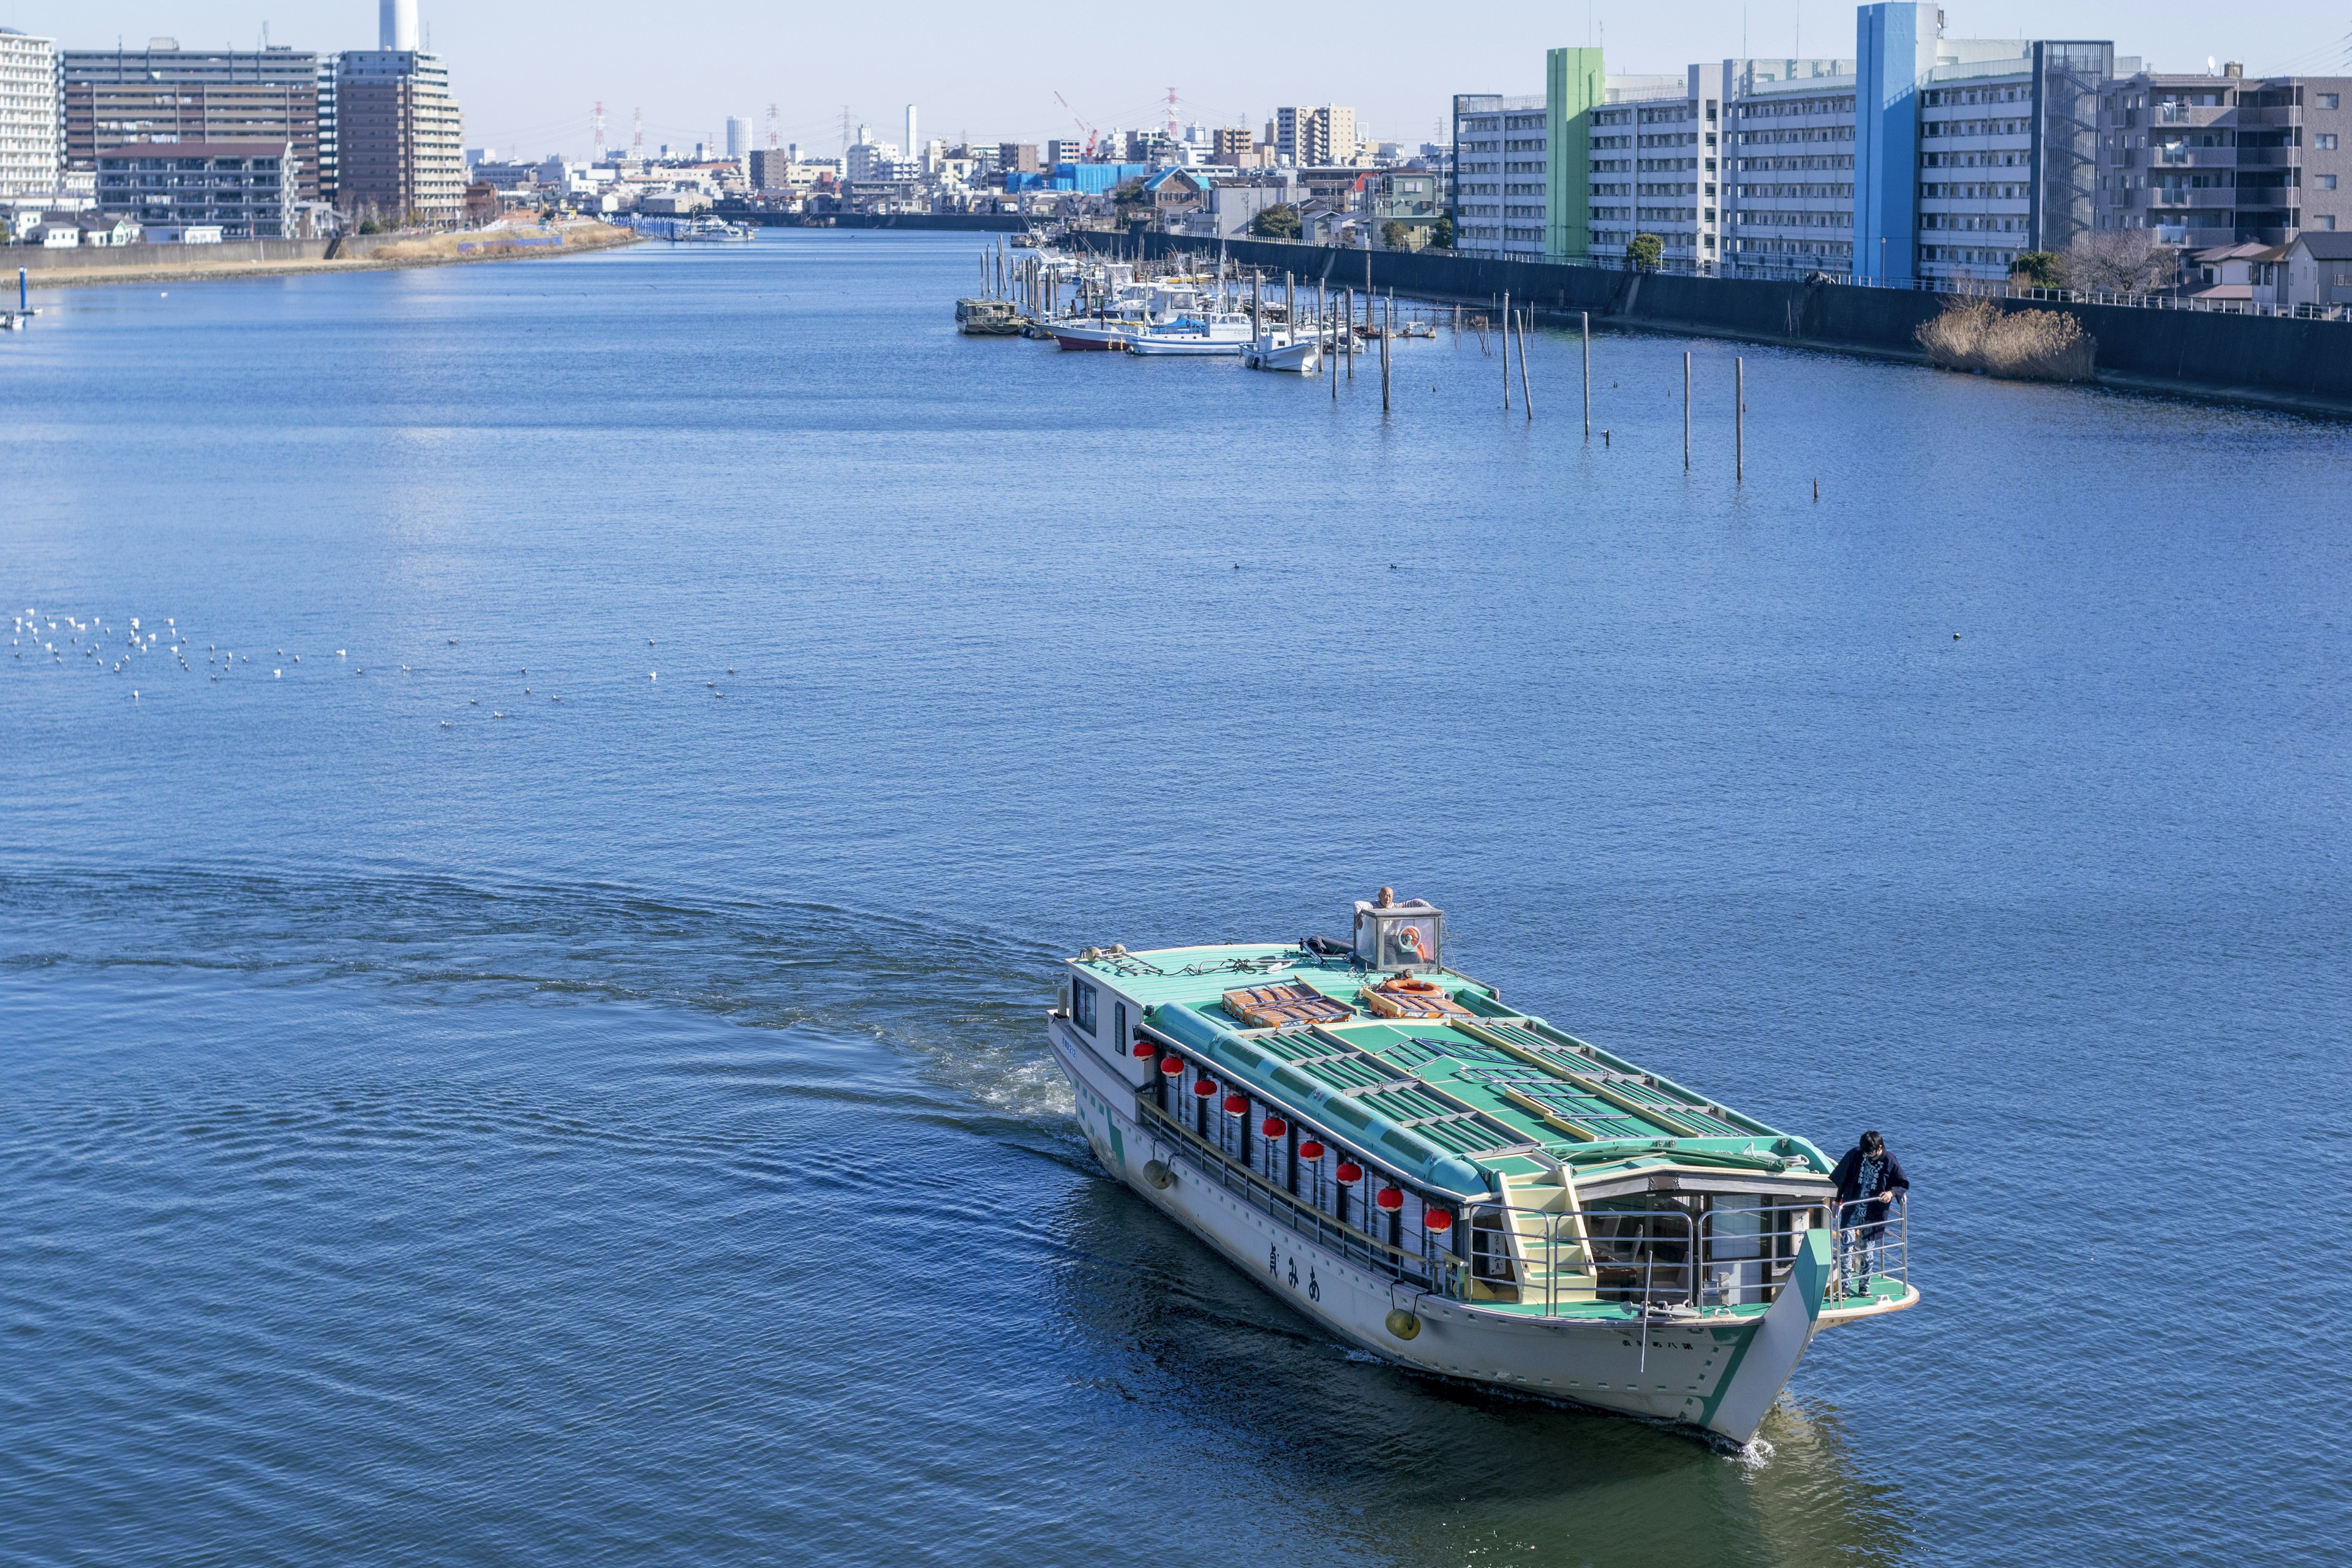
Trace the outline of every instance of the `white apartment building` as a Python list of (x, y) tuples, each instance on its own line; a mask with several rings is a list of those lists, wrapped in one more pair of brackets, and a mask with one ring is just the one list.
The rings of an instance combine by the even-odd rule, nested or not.
[(1771, 276), (1792, 272), (1850, 273), (1853, 265), (1854, 128), (1854, 62), (1851, 58), (1728, 61), (1729, 229), (1726, 271), (1739, 276)]
[(1544, 252), (1548, 156), (1547, 100), (1543, 95), (1465, 94), (1454, 99), (1455, 247), (1498, 254), (1517, 259), (1542, 260)]
[(1591, 110), (1591, 254), (1598, 261), (1621, 261), (1634, 234), (1654, 233), (1663, 241), (1663, 262), (1669, 270), (1714, 272), (1721, 254), (1723, 67), (1694, 65), (1683, 76), (1606, 77), (1606, 105)]
[(58, 187), (61, 142), (58, 121), (60, 93), (55, 40), (0, 26), (0, 196), (47, 195)]

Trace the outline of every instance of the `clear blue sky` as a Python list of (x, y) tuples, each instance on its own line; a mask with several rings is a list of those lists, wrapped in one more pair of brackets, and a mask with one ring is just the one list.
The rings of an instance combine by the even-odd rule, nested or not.
[[(923, 136), (1036, 140), (1076, 132), (1055, 91), (1092, 125), (1132, 129), (1163, 120), (1171, 86), (1181, 120), (1259, 125), (1276, 103), (1347, 103), (1382, 139), (1431, 140), (1454, 91), (1539, 92), (1545, 47), (1588, 42), (1586, 6), (1512, 0), (1459, 8), (1368, 0), (1335, 25), (1327, 10), (1152, 6), (1024, 16), (1022, 8), (903, 0), (887, 5), (779, 6), (771, 0), (696, 0), (672, 6), (638, 0), (419, 0), (434, 49), (446, 59), (466, 116), (467, 143), (527, 153), (588, 152), (592, 104), (604, 100), (611, 145), (627, 144), (633, 110), (643, 109), (648, 144), (697, 141), (734, 114), (749, 116), (763, 146), (772, 102), (782, 138), (829, 152), (838, 147), (843, 109), (896, 142), (907, 102), (919, 104)], [(2347, 73), (2352, 15), (2311, 3), (2239, 9), (2200, 1), (1955, 0), (1946, 5), (1948, 36), (2107, 38), (2164, 69), (2202, 70), (2208, 58), (2243, 59), (2250, 72)], [(322, 51), (375, 44), (376, 0), (0, 0), (0, 21), (81, 47), (175, 35), (188, 47), (254, 46), (267, 23), (271, 42)], [(1852, 55), (1853, 5), (1827, 0), (1592, 0), (1590, 26), (1614, 71), (1654, 72), (1742, 53), (1775, 55)]]

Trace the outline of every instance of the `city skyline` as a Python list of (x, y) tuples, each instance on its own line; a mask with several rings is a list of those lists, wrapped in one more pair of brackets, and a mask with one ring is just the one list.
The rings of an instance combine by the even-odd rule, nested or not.
[[(1034, 37), (1008, 31), (973, 37), (962, 13), (918, 5), (896, 37), (922, 37), (927, 16), (940, 45), (888, 59), (872, 49), (857, 16), (827, 14), (788, 20), (743, 3), (709, 5), (646, 33), (641, 11), (606, 0), (578, 0), (551, 29), (552, 7), (461, 8), (422, 0), (423, 42), (446, 61), (467, 109), (466, 142), (527, 155), (589, 153), (593, 104), (604, 103), (607, 147), (626, 148), (641, 111), (648, 147), (723, 139), (730, 116), (751, 119), (754, 146), (768, 144), (772, 103), (778, 140), (833, 153), (861, 121), (887, 139), (914, 102), (929, 133), (948, 140), (1042, 140), (1164, 123), (1172, 83), (1180, 122), (1260, 127), (1278, 104), (1349, 103), (1372, 136), (1408, 144), (1441, 140), (1454, 92), (1534, 90), (1542, 47), (1591, 42), (1605, 49), (1612, 71), (1667, 71), (1734, 56), (1840, 55), (1851, 52), (1851, 6), (1708, 0), (1667, 13), (1595, 3), (1589, 19), (1515, 1), (1495, 8), (1475, 33), (1427, 34), (1423, 12), (1377, 4), (1344, 34), (1300, 49), (1236, 50), (1216, 36), (1123, 38), (1113, 17), (1082, 47), (1039, 52)], [(2168, 71), (2241, 59), (2251, 75), (2348, 70), (2344, 21), (2257, 13), (2222, 16), (2178, 0), (2148, 5), (1946, 5), (1946, 32), (1957, 37), (2102, 37)], [(153, 0), (93, 5), (49, 0), (0, 0), (4, 24), (85, 48), (168, 35), (191, 48), (277, 44), (322, 52), (374, 47), (375, 0)], [(1097, 62), (1129, 59), (1153, 55), (1159, 79)]]

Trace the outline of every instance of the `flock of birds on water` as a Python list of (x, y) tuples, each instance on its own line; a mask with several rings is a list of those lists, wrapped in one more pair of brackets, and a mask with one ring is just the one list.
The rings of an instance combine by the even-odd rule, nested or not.
[[(46, 616), (29, 606), (14, 616), (12, 651), (16, 660), (66, 666), (68, 655), (114, 675), (137, 677), (142, 668), (154, 668), (157, 655), (176, 664), (184, 675), (204, 675), (215, 684), (253, 666), (253, 655), (207, 643), (203, 652), (206, 668), (199, 669), (193, 662), (196, 650), (193, 638), (178, 631), (175, 617), (165, 617), (161, 628), (142, 626), (142, 617), (130, 617), (126, 626), (110, 625), (96, 614), (85, 620), (65, 612)], [(262, 664), (271, 679), (284, 679), (289, 668), (301, 666), (302, 657), (278, 647)], [(362, 678), (369, 674), (366, 666), (352, 664), (347, 649), (336, 648), (331, 655), (336, 668)], [(561, 705), (562, 694), (537, 692), (526, 684), (523, 697)], [(725, 699), (725, 692), (714, 679), (704, 683), (713, 699)], [(505, 709), (492, 709), (489, 718), (503, 721), (514, 716)], [(133, 685), (127, 699), (134, 703), (142, 700), (142, 688)], [(658, 669), (650, 669), (646, 677), (648, 684), (658, 684)], [(401, 664), (400, 673), (415, 674), (412, 665)], [(454, 729), (453, 721), (440, 720), (440, 729)], [(468, 707), (482, 707), (479, 698), (467, 699)], [(656, 638), (646, 638), (647, 648), (657, 647)], [(459, 639), (451, 636), (446, 645), (457, 647)], [(529, 668), (520, 668), (518, 675), (529, 679)], [(735, 677), (737, 668), (729, 666), (726, 675)]]

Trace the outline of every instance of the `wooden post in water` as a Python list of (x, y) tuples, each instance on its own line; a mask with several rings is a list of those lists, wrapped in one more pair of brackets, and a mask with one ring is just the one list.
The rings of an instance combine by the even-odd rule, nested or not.
[(1744, 356), (1735, 361), (1735, 394), (1736, 408), (1735, 429), (1735, 483), (1744, 482)]
[(1522, 391), (1527, 420), (1531, 422), (1533, 417), (1531, 387), (1527, 355), (1526, 327), (1532, 315), (1532, 306), (1521, 312), (1519, 332), (1519, 358)]
[(1351, 383), (1353, 379), (1353, 362), (1355, 357), (1354, 310), (1354, 291), (1350, 289), (1343, 291), (1343, 302), (1346, 319), (1342, 340), (1346, 357), (1346, 377)]
[(1690, 351), (1685, 351), (1684, 363), (1683, 452), (1685, 472), (1689, 470), (1691, 464), (1691, 404), (1692, 384), (1692, 356)]
[(1584, 438), (1588, 443), (1591, 433), (1591, 363), (1590, 314), (1589, 310), (1581, 312)]
[(1509, 297), (1507, 291), (1502, 297), (1499, 336), (1503, 360), (1503, 407), (1505, 412), (1510, 411), (1510, 314)]

